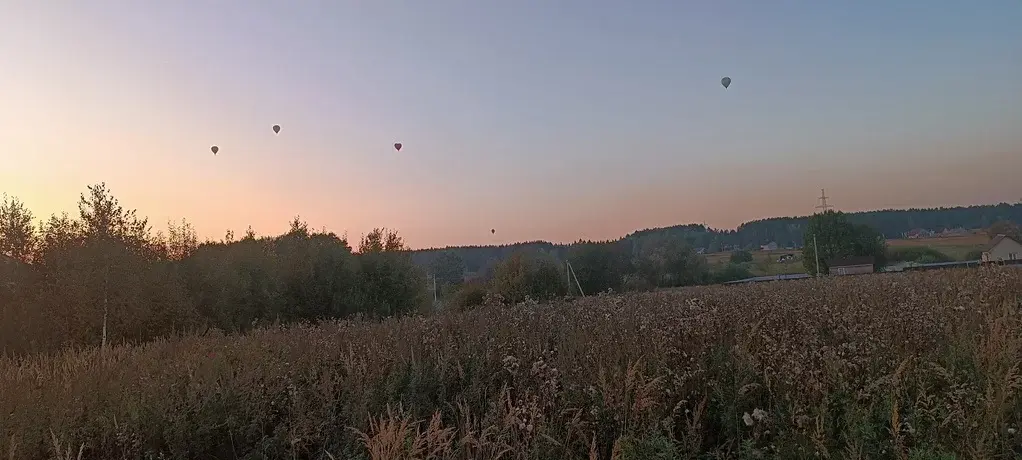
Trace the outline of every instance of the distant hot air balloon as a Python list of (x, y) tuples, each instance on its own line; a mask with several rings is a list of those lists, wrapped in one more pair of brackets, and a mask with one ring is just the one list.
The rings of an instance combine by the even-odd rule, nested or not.
[(491, 229), (491, 234), (495, 234), (495, 229)]
[(727, 89), (731, 83), (731, 78), (729, 77), (723, 77), (721, 80), (721, 84)]
[(281, 128), (280, 127), (280, 126), (275, 124), (272, 128), (275, 134), (279, 134)]
[(215, 155), (217, 154), (219, 150), (218, 146), (214, 145), (211, 148), (212, 153)]
[(400, 151), (402, 147), (402, 144), (400, 143), (395, 143), (394, 146), (397, 151)]

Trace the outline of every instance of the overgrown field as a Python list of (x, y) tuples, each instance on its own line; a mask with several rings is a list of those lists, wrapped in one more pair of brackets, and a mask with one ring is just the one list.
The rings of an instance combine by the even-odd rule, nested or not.
[(1021, 269), (986, 268), (696, 288), (654, 293), (596, 297), (545, 305), (479, 308), (473, 311), (368, 323), (355, 321), (257, 330), (245, 336), (206, 335), (163, 340), (141, 346), (71, 352), (56, 356), (0, 361), (0, 453), (13, 459), (90, 458), (309, 458), (436, 459), (689, 458), (1014, 459), (1022, 457), (1022, 368)]
[(980, 254), (991, 240), (987, 234), (968, 234), (970, 235), (908, 239), (893, 239), (887, 240), (888, 248), (893, 249), (927, 247), (937, 250), (955, 260), (963, 260), (978, 259)]

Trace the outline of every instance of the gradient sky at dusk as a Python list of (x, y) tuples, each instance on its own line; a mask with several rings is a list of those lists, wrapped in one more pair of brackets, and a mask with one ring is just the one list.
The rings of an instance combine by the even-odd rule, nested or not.
[[(12, 0), (0, 3), (0, 191), (20, 197), (40, 218), (74, 207), (86, 185), (104, 181), (126, 207), (136, 208), (161, 230), (168, 219), (188, 218), (203, 236), (219, 238), (228, 227), (239, 234), (250, 224), (259, 234), (280, 233), (296, 213), (309, 223), (354, 237), (377, 225), (398, 229), (413, 247), (538, 240), (612, 239), (636, 229), (693, 222), (728, 228), (753, 218), (811, 213), (821, 186), (840, 210), (1011, 202), (1022, 199), (1022, 6), (1019, 0), (951, 1), (611, 1), (607, 0), (263, 1)], [(718, 83), (725, 74), (734, 80), (728, 91)], [(284, 128), (278, 137), (269, 128), (277, 122)]]

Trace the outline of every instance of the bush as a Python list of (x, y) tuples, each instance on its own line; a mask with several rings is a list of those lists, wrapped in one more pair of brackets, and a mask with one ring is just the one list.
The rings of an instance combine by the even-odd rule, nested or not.
[(505, 302), (513, 304), (524, 302), (527, 298), (540, 301), (552, 299), (565, 295), (567, 291), (566, 279), (557, 262), (548, 256), (527, 254), (520, 251), (497, 265), (491, 285), (492, 292), (501, 296)]
[(448, 301), (448, 305), (453, 308), (459, 310), (464, 310), (473, 307), (480, 306), (484, 304), (487, 292), (487, 286), (485, 283), (475, 280), (463, 283), (450, 297)]
[(729, 263), (722, 268), (711, 273), (711, 279), (713, 283), (720, 283), (749, 278), (753, 276), (751, 272), (745, 264)]
[(965, 255), (964, 260), (968, 261), (981, 260), (982, 258), (983, 250), (974, 250), (969, 252)]
[(954, 260), (950, 256), (934, 248), (925, 246), (916, 246), (912, 247), (907, 247), (887, 248), (888, 260), (892, 262), (907, 262), (926, 263), (949, 262)]
[(729, 261), (731, 264), (735, 264), (748, 263), (754, 260), (753, 254), (749, 251), (745, 250), (739, 250), (731, 253)]

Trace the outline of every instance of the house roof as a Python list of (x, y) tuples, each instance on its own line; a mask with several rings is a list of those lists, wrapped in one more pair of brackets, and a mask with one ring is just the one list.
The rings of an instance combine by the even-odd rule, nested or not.
[(861, 265), (872, 265), (876, 262), (873, 256), (854, 256), (828, 260), (826, 264), (830, 267), (852, 266)]
[(1019, 243), (1015, 239), (1004, 234), (999, 234), (991, 239), (991, 240), (984, 251), (989, 251), (995, 248), (999, 244), (1006, 239)]

